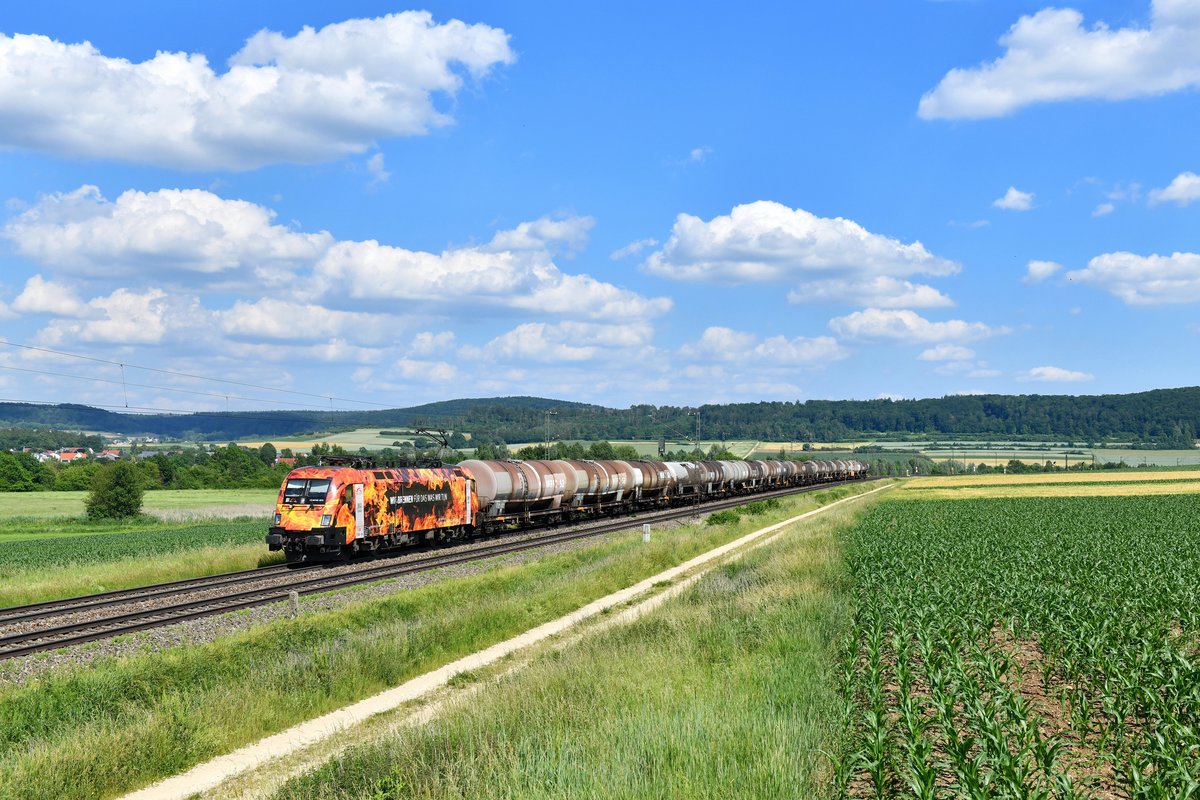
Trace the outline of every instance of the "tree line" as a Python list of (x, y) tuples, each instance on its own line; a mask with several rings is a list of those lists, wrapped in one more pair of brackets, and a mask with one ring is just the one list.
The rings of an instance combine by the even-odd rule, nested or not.
[(553, 410), (551, 437), (560, 440), (656, 440), (665, 437), (677, 446), (694, 446), (697, 411), (704, 441), (750, 439), (770, 441), (827, 442), (877, 436), (1024, 439), (1053, 438), (1084, 442), (1119, 441), (1165, 448), (1191, 447), (1200, 428), (1200, 386), (1120, 395), (953, 395), (940, 398), (737, 403), (686, 407), (638, 405), (623, 409), (529, 397), (445, 401), (407, 409), (332, 412), (290, 411), (211, 413), (184, 415), (129, 415), (80, 406), (46, 406), (0, 403), (0, 423), (139, 433), (211, 441), (282, 436), (306, 432), (347, 430), (362, 427), (398, 429), (424, 425), (470, 435), (473, 444), (534, 442), (544, 440), (548, 410)]

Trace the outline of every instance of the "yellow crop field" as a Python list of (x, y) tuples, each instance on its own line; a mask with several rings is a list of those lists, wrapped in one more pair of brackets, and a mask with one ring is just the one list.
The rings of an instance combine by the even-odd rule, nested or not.
[(1166, 482), (1140, 481), (1134, 482), (1108, 484), (1070, 483), (1031, 485), (970, 486), (962, 488), (920, 488), (907, 490), (904, 495), (906, 499), (939, 500), (961, 500), (985, 498), (1079, 497), (1149, 496), (1160, 495), (1200, 494), (1200, 481)]
[(1045, 474), (1039, 473), (1012, 475), (963, 475), (919, 478), (906, 482), (905, 489), (946, 488), (957, 486), (987, 486), (1059, 483), (1063, 484), (1200, 480), (1200, 470), (1162, 471), (1130, 472), (1092, 471), (1080, 473)]

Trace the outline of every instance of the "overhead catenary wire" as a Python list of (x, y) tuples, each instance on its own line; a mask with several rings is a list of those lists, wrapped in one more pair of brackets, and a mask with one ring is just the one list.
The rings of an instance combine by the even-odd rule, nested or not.
[(137, 365), (103, 358), (13, 342), (0, 339), (1, 345), (117, 366), (123, 369), (125, 367), (190, 379), (216, 382), (264, 391), (283, 393), (332, 401), (355, 403), (383, 408), (390, 408), (387, 404), (353, 398), (339, 397), (321, 393), (315, 393), (269, 386), (160, 368)]
[(44, 370), (0, 364), (0, 369), (87, 381), (93, 383), (120, 384), (124, 390), (125, 407), (129, 407), (126, 387), (144, 388), (209, 397), (225, 399), (228, 407), (229, 399), (251, 402), (279, 404), (294, 406), (302, 409), (327, 410), (321, 406), (277, 399), (258, 398), (174, 387), (144, 384), (93, 377), (54, 371)]

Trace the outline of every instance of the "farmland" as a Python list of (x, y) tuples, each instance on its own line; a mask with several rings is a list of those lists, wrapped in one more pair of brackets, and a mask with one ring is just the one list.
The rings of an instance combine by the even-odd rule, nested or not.
[(1196, 788), (1200, 749), (1200, 666), (1195, 657), (1200, 628), (1200, 533), (1194, 525), (1196, 499), (1184, 496), (894, 500), (877, 506), (845, 537), (847, 568), (854, 584), (855, 620), (842, 667), (847, 725), (836, 772), (838, 793), (853, 796), (1111, 796), (1180, 796)]
[[(149, 515), (173, 518), (192, 515), (196, 516), (213, 515), (234, 516), (253, 513), (268, 515), (279, 490), (273, 489), (163, 490), (147, 492), (144, 497), (144, 512)], [(0, 522), (23, 517), (49, 518), (78, 516), (84, 513), (85, 491), (60, 491), (56, 492), (0, 492)]]

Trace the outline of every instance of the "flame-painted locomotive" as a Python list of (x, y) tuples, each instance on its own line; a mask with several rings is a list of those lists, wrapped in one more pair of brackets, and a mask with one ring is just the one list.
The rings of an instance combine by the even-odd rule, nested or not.
[(855, 460), (817, 461), (717, 461), (675, 462), (600, 460), (495, 461), (469, 460), (455, 466), (432, 468), (378, 468), (360, 459), (292, 470), (284, 480), (266, 541), (270, 550), (284, 550), (289, 563), (338, 559), (421, 541), (461, 539), (507, 528), (558, 524), (576, 519), (691, 503), (788, 487), (867, 477), (867, 464)]

